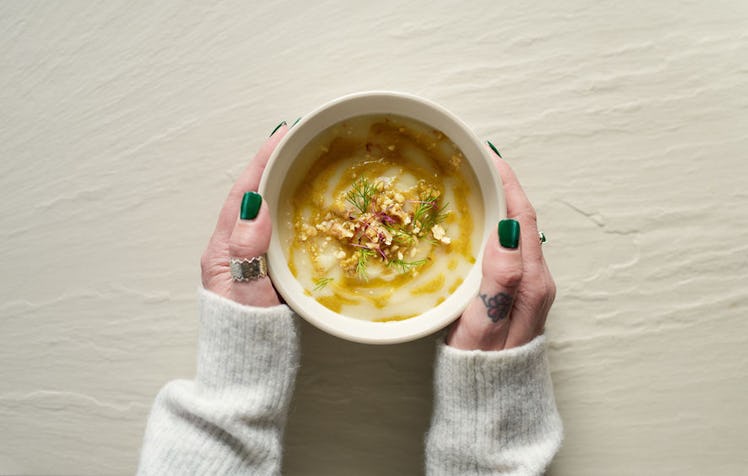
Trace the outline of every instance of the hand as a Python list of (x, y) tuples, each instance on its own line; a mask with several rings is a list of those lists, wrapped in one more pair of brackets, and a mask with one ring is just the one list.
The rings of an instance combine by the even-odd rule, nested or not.
[[(271, 135), (269, 139), (265, 142), (231, 189), (220, 213), (215, 230), (206, 249), (201, 258), (202, 284), (205, 289), (244, 305), (267, 307), (281, 304), (269, 277), (247, 282), (235, 282), (230, 273), (229, 258), (251, 258), (264, 255), (269, 247), (272, 228), (268, 206), (263, 200), (255, 218), (240, 219), (240, 211), (245, 193), (251, 191), (256, 192), (264, 169), (271, 154), (288, 130), (284, 122)], [(253, 197), (256, 201), (259, 195)]]
[[(556, 287), (543, 256), (538, 233), (536, 213), (526, 196), (513, 171), (505, 161), (496, 155), (494, 161), (503, 182), (509, 220), (499, 223), (498, 236), (488, 240), (483, 259), (483, 276), (478, 296), (472, 300), (461, 317), (452, 327), (447, 338), (447, 344), (460, 349), (500, 350), (524, 345), (543, 332), (547, 315), (555, 298)], [(518, 235), (516, 244), (513, 235)]]

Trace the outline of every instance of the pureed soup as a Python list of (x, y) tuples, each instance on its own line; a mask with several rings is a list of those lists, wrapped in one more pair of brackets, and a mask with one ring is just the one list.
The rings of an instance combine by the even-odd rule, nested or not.
[(443, 133), (415, 120), (395, 115), (366, 115), (348, 119), (327, 128), (303, 148), (297, 161), (304, 168), (289, 174), (283, 187), (293, 193), (280, 208), (283, 225), (278, 228), (291, 272), (310, 295), (327, 308), (350, 317), (373, 321), (403, 320), (418, 315), (438, 305), (457, 289), (475, 261), (481, 237), (483, 210), (477, 178), (461, 151)]

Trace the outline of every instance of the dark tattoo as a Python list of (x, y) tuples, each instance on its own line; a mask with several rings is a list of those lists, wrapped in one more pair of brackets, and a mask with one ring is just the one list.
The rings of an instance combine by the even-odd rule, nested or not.
[(487, 316), (495, 323), (506, 318), (508, 316), (513, 304), (513, 296), (503, 292), (500, 292), (490, 298), (484, 294), (479, 294), (479, 295), (487, 309)]

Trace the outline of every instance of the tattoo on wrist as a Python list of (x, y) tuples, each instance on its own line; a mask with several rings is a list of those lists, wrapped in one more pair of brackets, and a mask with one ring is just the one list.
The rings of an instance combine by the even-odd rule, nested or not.
[(487, 317), (495, 323), (508, 317), (512, 307), (513, 301), (513, 296), (503, 292), (500, 292), (491, 297), (481, 293), (479, 296), (483, 302), (487, 309)]

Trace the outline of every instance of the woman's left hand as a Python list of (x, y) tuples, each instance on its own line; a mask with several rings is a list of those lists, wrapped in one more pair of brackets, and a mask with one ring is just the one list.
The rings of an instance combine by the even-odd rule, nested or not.
[[(247, 259), (263, 257), (269, 246), (272, 228), (268, 206), (256, 192), (263, 172), (271, 154), (288, 130), (284, 121), (271, 135), (243, 172), (232, 188), (221, 210), (215, 230), (201, 259), (202, 283), (204, 288), (240, 304), (267, 308), (281, 303), (269, 277), (243, 282), (233, 281), (230, 269), (230, 258)], [(239, 216), (244, 203), (248, 205), (243, 208), (244, 217)], [(244, 198), (247, 192), (251, 192), (248, 197)], [(257, 200), (261, 203), (257, 210)]]

